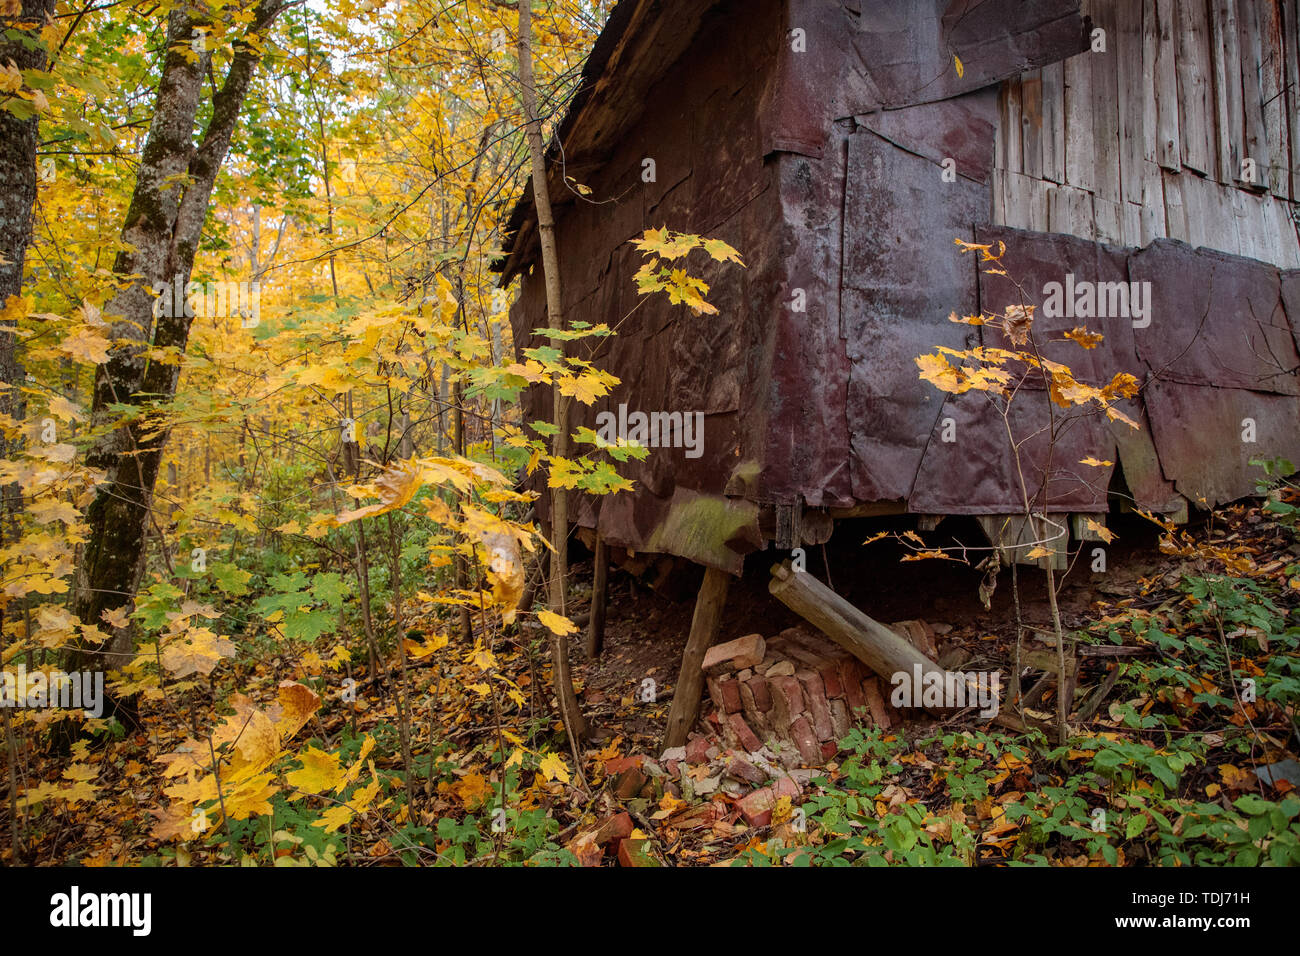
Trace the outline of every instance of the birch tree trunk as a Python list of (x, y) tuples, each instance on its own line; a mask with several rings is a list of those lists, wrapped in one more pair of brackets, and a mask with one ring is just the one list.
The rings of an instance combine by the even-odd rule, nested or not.
[[(154, 317), (154, 283), (188, 284), (215, 180), (225, 158), (252, 78), (262, 56), (256, 37), (264, 34), (287, 4), (282, 0), (260, 0), (245, 36), (235, 40), (228, 74), (212, 99), (211, 118), (195, 146), (196, 126), (211, 65), (211, 51), (195, 49), (194, 38), (210, 26), (211, 17), (202, 6), (176, 6), (168, 16), (166, 49), (155, 105), (122, 235), (126, 247), (115, 258), (114, 273), (135, 278), (104, 307), (114, 343), (107, 361), (96, 369), (91, 417), (95, 427), (112, 422), (114, 402), (138, 406), (145, 413), (106, 432), (87, 452), (87, 464), (107, 474), (87, 512), (88, 536), (78, 561), (72, 606), (81, 620), (105, 627), (101, 612), (131, 605), (143, 565), (152, 494), (168, 430), (164, 413), (149, 411), (156, 403), (166, 403), (175, 395), (179, 366), (146, 359), (148, 348), (185, 350), (192, 321), (183, 308), (166, 310), (180, 315)], [(133, 649), (130, 629), (119, 629), (103, 648), (78, 652), (76, 666), (114, 667), (129, 660)]]

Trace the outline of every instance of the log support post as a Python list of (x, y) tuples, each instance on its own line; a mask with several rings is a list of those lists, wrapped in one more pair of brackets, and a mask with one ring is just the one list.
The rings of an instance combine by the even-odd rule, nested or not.
[(713, 568), (707, 568), (697, 598), (691, 627), (669, 713), (663, 745), (663, 750), (684, 745), (698, 715), (704, 681), (703, 660), (718, 632), (730, 582), (730, 574)]
[(589, 660), (596, 660), (602, 653), (605, 625), (608, 583), (608, 567), (609, 561), (608, 546), (603, 536), (597, 531), (594, 559), (593, 589), (591, 601), (591, 617), (586, 642), (586, 653)]

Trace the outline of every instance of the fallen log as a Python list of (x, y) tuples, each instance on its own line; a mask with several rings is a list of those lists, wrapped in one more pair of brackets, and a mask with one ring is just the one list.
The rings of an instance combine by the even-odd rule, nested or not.
[(893, 674), (900, 672), (912, 674), (914, 667), (920, 666), (922, 675), (931, 671), (943, 674), (943, 670), (892, 629), (868, 616), (807, 572), (794, 572), (788, 562), (773, 566), (769, 592), (784, 604), (820, 630), (888, 682)]
[[(773, 566), (769, 592), (784, 604), (865, 664), (889, 685), (895, 673), (913, 673), (918, 666), (923, 676), (932, 672), (942, 677), (946, 672), (893, 630), (870, 617), (807, 572), (794, 572), (787, 562)], [(999, 712), (990, 721), (1022, 734), (1032, 729), (1044, 729), (1049, 726), (1031, 718)]]

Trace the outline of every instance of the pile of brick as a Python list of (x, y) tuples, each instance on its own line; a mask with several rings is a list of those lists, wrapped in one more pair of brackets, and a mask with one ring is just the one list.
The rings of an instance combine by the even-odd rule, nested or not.
[[(610, 808), (625, 806), (635, 813), (651, 813), (668, 794), (685, 802), (662, 821), (664, 826), (684, 830), (710, 829), (728, 835), (740, 827), (763, 828), (772, 823), (773, 813), (782, 797), (796, 802), (820, 767), (837, 754), (837, 742), (855, 726), (896, 727), (903, 715), (887, 703), (889, 685), (837, 645), (798, 626), (769, 639), (755, 633), (711, 648), (703, 661), (712, 709), (706, 705), (703, 723), (711, 732), (693, 735), (684, 746), (667, 749), (656, 758), (640, 753), (606, 759), (603, 769)], [(627, 867), (662, 866), (650, 841), (634, 837), (632, 818), (627, 812), (613, 812), (566, 843), (583, 866), (598, 866), (611, 859)], [(890, 626), (930, 658), (935, 659), (934, 628), (917, 620)]]
[[(855, 724), (889, 729), (901, 723), (904, 716), (887, 702), (892, 686), (839, 646), (803, 627), (793, 627), (768, 640), (756, 633), (710, 648), (704, 660), (708, 693), (713, 706), (703, 717), (732, 749), (753, 753), (767, 748), (787, 767), (820, 765), (836, 755), (839, 741)], [(934, 631), (922, 621), (904, 621), (891, 627), (933, 660), (935, 656)]]

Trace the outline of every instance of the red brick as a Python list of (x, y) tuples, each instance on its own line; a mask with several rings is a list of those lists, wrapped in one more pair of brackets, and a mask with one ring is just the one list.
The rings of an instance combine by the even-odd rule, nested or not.
[(637, 767), (631, 767), (618, 774), (613, 783), (613, 792), (619, 799), (629, 799), (635, 796), (644, 788), (648, 781), (648, 777)]
[(710, 698), (719, 712), (725, 712), (725, 705), (718, 679), (710, 675), (706, 675), (705, 682)]
[(840, 698), (844, 695), (843, 685), (840, 679), (836, 662), (832, 661), (823, 661), (818, 670), (822, 680), (826, 695), (828, 699)]
[(686, 745), (686, 762), (693, 764), (697, 764), (707, 762), (708, 758), (706, 753), (711, 745), (709, 738), (705, 737), (695, 737), (688, 741)]
[(752, 693), (757, 709), (765, 714), (773, 708), (766, 680), (760, 677), (755, 677), (746, 681), (746, 685)]
[(852, 656), (839, 645), (800, 626), (796, 626), (782, 631), (780, 637), (790, 642), (796, 643), (818, 655), (821, 659), (836, 661)]
[(729, 714), (728, 719), (729, 723), (737, 738), (746, 751), (753, 752), (761, 749), (762, 743), (747, 724), (740, 714)]
[(823, 741), (830, 740), (834, 735), (829, 709), (820, 676), (812, 671), (801, 671), (796, 674), (802, 685), (808, 713), (818, 740)]
[(935, 646), (932, 633), (924, 621), (916, 620), (907, 620), (889, 624), (890, 628), (896, 632), (929, 659), (934, 660), (937, 656), (937, 650)]
[(606, 774), (611, 776), (619, 774), (628, 769), (635, 767), (639, 768), (645, 759), (643, 755), (632, 755), (623, 757), (611, 758), (605, 762), (605, 770)]
[(845, 692), (845, 699), (849, 707), (850, 713), (856, 718), (860, 708), (867, 706), (867, 701), (861, 689), (862, 676), (855, 660), (840, 663), (840, 673)]
[(766, 644), (761, 634), (755, 633), (721, 644), (710, 647), (706, 653), (703, 664), (705, 670), (715, 674), (722, 670), (736, 670), (755, 666), (763, 660), (766, 650)]
[(773, 723), (778, 733), (783, 733), (791, 723), (804, 709), (803, 696), (800, 683), (794, 677), (779, 676), (768, 678), (768, 685), (771, 692), (773, 707)]
[(742, 702), (739, 689), (739, 682), (733, 678), (727, 678), (719, 680), (719, 686), (723, 699), (723, 710), (728, 714), (735, 714), (740, 712), (742, 708)]
[(816, 765), (821, 758), (821, 749), (810, 722), (806, 716), (800, 715), (791, 722), (790, 729), (790, 735), (805, 762), (811, 765)]
[(660, 863), (653, 853), (650, 847), (650, 841), (637, 839), (624, 839), (620, 845), (618, 855), (619, 865), (625, 867), (660, 867)]
[(729, 760), (726, 767), (726, 774), (738, 780), (760, 785), (766, 782), (768, 776), (752, 763), (743, 757), (736, 755)]
[(746, 720), (757, 735), (761, 737), (770, 736), (772, 732), (765, 715), (758, 707), (753, 693), (748, 682), (743, 681), (738, 684), (742, 701), (742, 711)]
[(875, 725), (887, 731), (891, 727), (893, 722), (887, 709), (875, 677), (870, 677), (863, 681), (862, 685)]
[(852, 726), (852, 722), (849, 716), (846, 703), (842, 700), (833, 698), (828, 703), (836, 740), (842, 739), (848, 733)]
[(771, 785), (754, 791), (742, 798), (737, 804), (747, 824), (751, 827), (766, 827), (771, 821), (771, 814), (777, 800), (782, 796), (788, 796), (792, 801), (798, 798), (800, 790), (797, 784), (788, 777), (781, 777)]
[(628, 812), (621, 812), (608, 818), (602, 825), (598, 833), (598, 839), (602, 844), (616, 840), (620, 840), (629, 836), (634, 828), (634, 823)]

